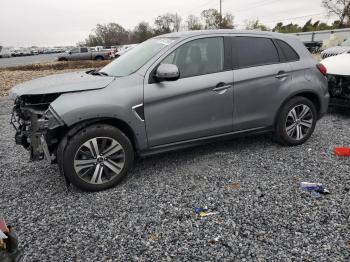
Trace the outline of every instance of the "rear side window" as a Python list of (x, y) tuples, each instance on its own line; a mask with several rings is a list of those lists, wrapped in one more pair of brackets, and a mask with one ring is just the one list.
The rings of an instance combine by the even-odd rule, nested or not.
[(87, 48), (81, 48), (81, 53), (85, 53), (89, 51), (88, 50)]
[(239, 67), (250, 67), (263, 65), (270, 64), (279, 63), (279, 58), (277, 50), (272, 40), (268, 38), (250, 37), (234, 37), (235, 43), (233, 47), (234, 48), (233, 52), (236, 53), (237, 60)]
[(276, 39), (276, 41), (281, 50), (283, 54), (285, 59), (284, 60), (285, 62), (294, 61), (298, 61), (300, 58), (296, 51), (288, 44), (285, 42), (281, 40)]

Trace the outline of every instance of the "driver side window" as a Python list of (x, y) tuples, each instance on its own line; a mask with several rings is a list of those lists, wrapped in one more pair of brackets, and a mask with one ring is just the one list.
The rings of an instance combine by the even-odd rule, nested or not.
[(160, 64), (174, 64), (178, 67), (180, 74), (180, 78), (183, 78), (201, 75), (215, 73), (223, 71), (224, 65), (224, 44), (223, 37), (216, 37), (214, 38), (205, 38), (191, 41), (182, 45), (164, 59)]

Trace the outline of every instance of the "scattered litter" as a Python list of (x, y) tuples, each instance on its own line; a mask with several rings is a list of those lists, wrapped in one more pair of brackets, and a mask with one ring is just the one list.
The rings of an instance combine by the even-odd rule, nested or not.
[(346, 241), (345, 244), (350, 251), (350, 240), (348, 241)]
[(199, 217), (205, 217), (218, 214), (217, 212), (207, 212), (203, 211), (205, 212), (200, 212), (199, 215)]
[(301, 188), (310, 192), (312, 197), (318, 198), (322, 196), (320, 195), (330, 194), (330, 193), (322, 184), (318, 183), (301, 182), (300, 187)]
[(230, 184), (226, 187), (229, 189), (240, 189), (241, 186), (240, 183), (233, 183), (231, 184)]
[(152, 241), (157, 241), (158, 239), (158, 237), (154, 234), (152, 234), (149, 236), (149, 240)]
[(260, 188), (257, 188), (255, 191), (256, 195), (261, 198), (265, 196), (265, 195)]
[(200, 208), (195, 208), (195, 212), (197, 216), (197, 218), (203, 219), (204, 218), (208, 216), (219, 214), (216, 212), (209, 212), (208, 208), (206, 207), (198, 207)]
[(7, 239), (8, 238), (0, 229), (0, 239)]
[(219, 236), (215, 238), (208, 241), (209, 244), (213, 245), (217, 243), (221, 240), (221, 237)]
[(204, 212), (208, 210), (208, 209), (206, 206), (204, 207), (195, 208), (195, 212), (198, 216), (201, 212)]
[(338, 156), (344, 156), (349, 157), (350, 155), (350, 148), (346, 147), (337, 147), (339, 148), (335, 148), (335, 154)]

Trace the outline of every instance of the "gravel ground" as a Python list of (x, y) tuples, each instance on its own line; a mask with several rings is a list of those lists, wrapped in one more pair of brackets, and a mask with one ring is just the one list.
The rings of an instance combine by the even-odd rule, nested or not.
[[(9, 223), (15, 226), (25, 255), (24, 261), (210, 261), (350, 261), (350, 159), (336, 157), (333, 152), (335, 146), (350, 145), (350, 113), (334, 112), (320, 121), (312, 138), (304, 145), (291, 148), (282, 147), (272, 142), (269, 136), (242, 138), (203, 146), (144, 159), (138, 162), (129, 176), (117, 187), (99, 193), (87, 193), (71, 187), (67, 188), (56, 166), (50, 166), (43, 162), (29, 163), (27, 153), (13, 142), (14, 130), (9, 126), (11, 103), (3, 98), (0, 102), (0, 182), (1, 192), (0, 211)], [(301, 181), (322, 182), (332, 194), (316, 199), (298, 188)], [(195, 218), (194, 207), (206, 206), (216, 214), (202, 221)], [(215, 237), (222, 237), (218, 242), (212, 241)]]

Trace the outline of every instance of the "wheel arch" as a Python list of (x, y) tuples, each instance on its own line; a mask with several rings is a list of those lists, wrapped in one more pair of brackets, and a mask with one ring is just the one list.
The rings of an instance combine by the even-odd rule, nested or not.
[(105, 118), (98, 118), (86, 119), (82, 121), (78, 122), (71, 126), (67, 126), (65, 131), (62, 135), (62, 139), (64, 138), (63, 137), (67, 136), (67, 138), (71, 137), (84, 128), (88, 127), (88, 126), (100, 124), (105, 124), (110, 125), (119, 129), (128, 137), (133, 146), (135, 150), (138, 148), (138, 144), (136, 138), (136, 136), (133, 130), (130, 126), (129, 124), (122, 120), (117, 118), (107, 117), (103, 117)]
[(99, 55), (95, 56), (94, 60), (105, 60), (105, 59), (102, 55)]
[(317, 113), (317, 118), (321, 117), (320, 116), (321, 106), (321, 100), (318, 94), (315, 92), (311, 90), (304, 90), (306, 91), (302, 91), (294, 93), (287, 97), (281, 104), (275, 116), (274, 121), (274, 126), (276, 126), (278, 117), (283, 107), (287, 102), (293, 98), (298, 96), (300, 97), (304, 97), (308, 99), (315, 105)]

